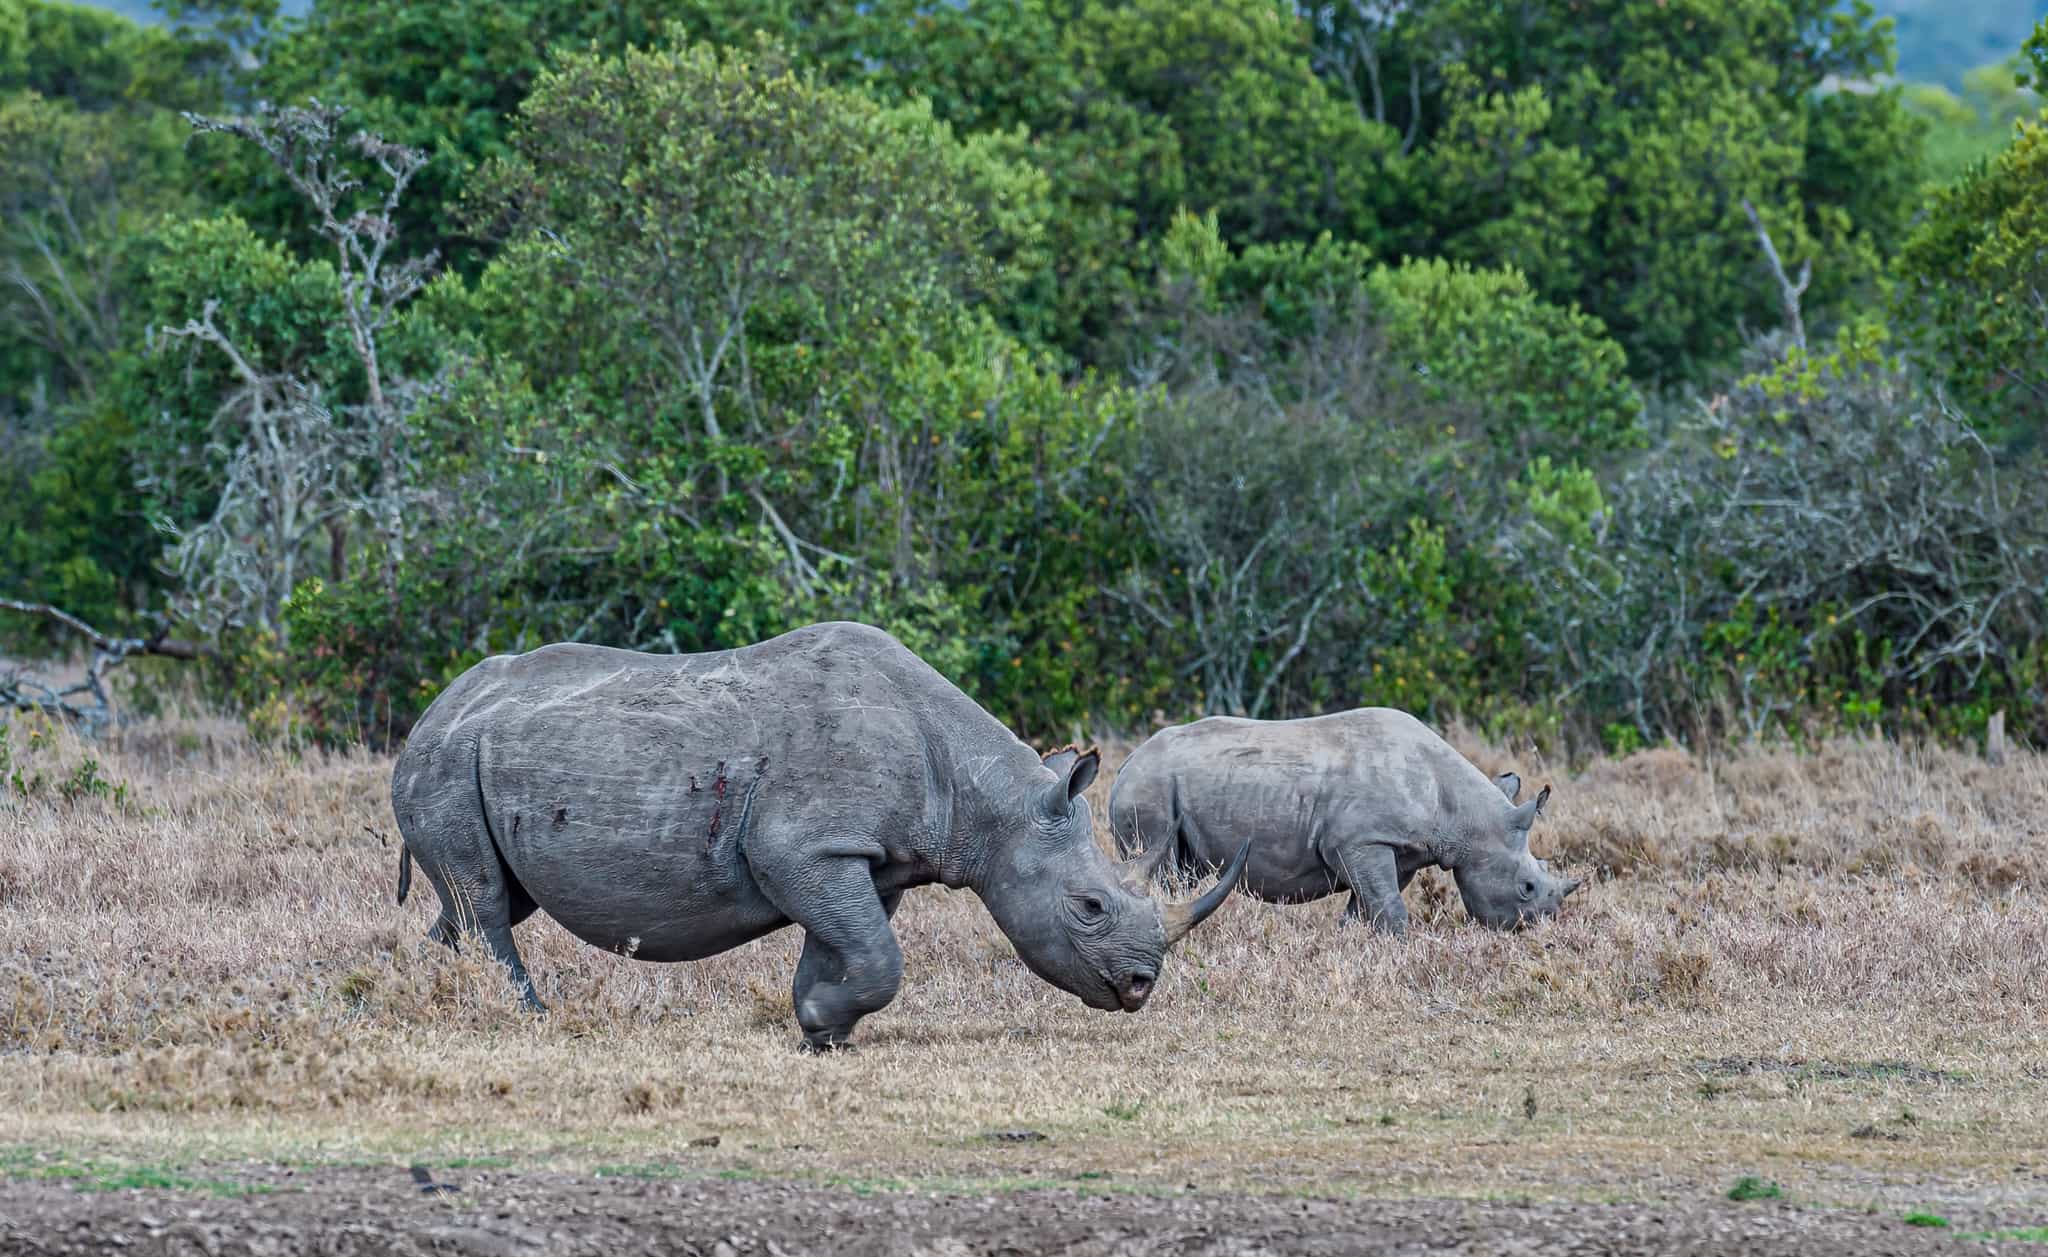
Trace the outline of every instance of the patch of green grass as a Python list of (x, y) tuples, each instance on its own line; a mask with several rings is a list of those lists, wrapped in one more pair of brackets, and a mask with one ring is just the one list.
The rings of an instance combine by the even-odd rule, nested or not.
[(1981, 1231), (1956, 1232), (1956, 1238), (1971, 1241), (2016, 1242), (2048, 1244), (2048, 1226), (2035, 1226)]
[(145, 1189), (187, 1191), (198, 1187), (198, 1182), (159, 1166), (139, 1165), (105, 1172), (78, 1180), (78, 1187), (84, 1191), (111, 1191), (131, 1189)]
[(70, 1182), (80, 1192), (103, 1192), (136, 1189), (193, 1192), (220, 1197), (234, 1197), (270, 1193), (277, 1189), (269, 1184), (238, 1183), (230, 1180), (188, 1177), (173, 1166), (154, 1164), (108, 1164), (85, 1159), (74, 1161), (61, 1154), (43, 1154), (24, 1146), (0, 1148), (0, 1177), (15, 1179)]
[[(1863, 1062), (1851, 1061), (1793, 1061), (1737, 1056), (1693, 1062), (1693, 1071), (1705, 1080), (1736, 1077), (1754, 1072), (1785, 1076), (1794, 1084), (1822, 1082), (1890, 1081), (1917, 1084), (1968, 1083), (1971, 1076), (1959, 1071), (1930, 1068), (1906, 1061), (1884, 1060)], [(1713, 1098), (1702, 1089), (1702, 1098)]]
[(1947, 1228), (1950, 1224), (1948, 1220), (1940, 1215), (1915, 1210), (1904, 1215), (1903, 1220), (1909, 1226), (1937, 1228)]
[(436, 1163), (439, 1168), (453, 1169), (470, 1168), (492, 1169), (513, 1167), (516, 1163), (515, 1158), (498, 1155), (485, 1155), (470, 1157), (460, 1157)]
[(1756, 1200), (1782, 1199), (1784, 1195), (1782, 1187), (1773, 1180), (1761, 1179), (1755, 1176), (1742, 1176), (1727, 1193), (1728, 1199), (1740, 1202)]
[(1144, 1103), (1141, 1099), (1128, 1102), (1113, 1102), (1103, 1107), (1102, 1111), (1109, 1117), (1122, 1121), (1134, 1121), (1140, 1114)]
[(24, 1146), (0, 1147), (0, 1177), (19, 1179), (69, 1179), (85, 1177), (87, 1172), (83, 1167), (64, 1160), (61, 1156), (53, 1158), (38, 1153), (35, 1149)]

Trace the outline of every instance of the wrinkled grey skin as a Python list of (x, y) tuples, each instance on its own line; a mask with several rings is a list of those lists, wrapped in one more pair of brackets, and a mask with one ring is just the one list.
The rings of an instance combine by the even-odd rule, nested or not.
[(843, 1045), (857, 1021), (894, 998), (903, 968), (890, 917), (906, 888), (931, 883), (974, 890), (1030, 970), (1098, 1009), (1134, 1011), (1146, 1002), (1168, 946), (1222, 903), (1242, 873), (1243, 861), (1193, 904), (1167, 904), (1138, 891), (1095, 844), (1083, 791), (1098, 769), (1094, 751), (1063, 758), (1057, 773), (973, 701), (886, 633), (860, 624), (817, 624), (744, 649), (673, 657), (567, 643), (484, 660), (461, 676), (430, 706), (394, 767), (393, 806), (404, 841), (398, 898), (403, 902), (415, 858), (441, 899), (431, 937), (453, 946), (461, 929), (477, 933), (540, 1009), (510, 929), (540, 908), (585, 942), (656, 962), (701, 959), (794, 923), (806, 930), (792, 995), (807, 1046)]
[(1408, 916), (1401, 892), (1418, 869), (1434, 865), (1452, 871), (1467, 909), (1476, 920), (1495, 928), (1511, 928), (1529, 919), (1552, 915), (1580, 882), (1556, 878), (1528, 850), (1528, 831), (1548, 796), (1548, 787), (1526, 805), (1513, 806), (1521, 781), (1511, 773), (1492, 781), (1435, 733), (1407, 713), (1385, 708), (1366, 708), (1314, 718), (1274, 722), (1218, 717), (1160, 731), (1137, 749), (1120, 768), (1110, 798), (1110, 823), (1120, 852), (1155, 871), (1210, 867), (1228, 855), (1219, 837), (1249, 838), (1253, 849), (1244, 884), (1247, 893), (1271, 902), (1301, 903), (1349, 889), (1345, 922), (1362, 916), (1384, 932), (1405, 933)]

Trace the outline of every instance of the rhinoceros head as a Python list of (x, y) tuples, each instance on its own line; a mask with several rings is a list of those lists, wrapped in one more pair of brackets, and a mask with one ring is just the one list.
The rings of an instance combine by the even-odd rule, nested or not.
[(1511, 805), (1504, 809), (1501, 832), (1481, 834), (1478, 841), (1470, 844), (1453, 871), (1464, 905), (1475, 920), (1495, 929), (1512, 929), (1535, 919), (1557, 914), (1565, 897), (1581, 886), (1581, 880), (1556, 878), (1529, 850), (1529, 831), (1551, 792), (1546, 785), (1535, 798), (1519, 806), (1511, 806), (1521, 784), (1519, 778), (1509, 772), (1494, 780)]
[(1025, 831), (1008, 844), (1008, 859), (996, 859), (980, 895), (1026, 967), (1095, 1009), (1135, 1011), (1146, 1002), (1157, 980), (1166, 950), (1222, 905), (1244, 874), (1248, 845), (1205, 893), (1189, 903), (1172, 903), (1134, 889), (1096, 843), (1089, 804), (1082, 794), (1100, 769), (1098, 751), (1067, 748), (1047, 756), (1025, 804)]

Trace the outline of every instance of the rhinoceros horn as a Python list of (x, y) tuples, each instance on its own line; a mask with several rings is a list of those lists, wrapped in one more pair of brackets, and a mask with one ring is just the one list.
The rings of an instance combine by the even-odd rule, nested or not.
[(1150, 885), (1176, 846), (1174, 838), (1165, 838), (1154, 842), (1135, 856), (1118, 864), (1120, 879), (1133, 893), (1143, 895), (1151, 894)]
[(1167, 867), (1181, 844), (1183, 826), (1188, 822), (1177, 810), (1165, 835), (1142, 836), (1147, 844), (1134, 856), (1118, 864), (1121, 880), (1128, 889), (1138, 895), (1149, 895), (1161, 871)]
[(1251, 843), (1248, 839), (1218, 877), (1214, 885), (1197, 899), (1184, 903), (1161, 903), (1161, 913), (1167, 945), (1171, 946), (1213, 913), (1228, 897), (1242, 879), (1246, 869)]

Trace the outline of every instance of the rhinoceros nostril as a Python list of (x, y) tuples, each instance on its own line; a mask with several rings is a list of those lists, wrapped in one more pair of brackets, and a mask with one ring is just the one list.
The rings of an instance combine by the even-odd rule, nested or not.
[(1155, 976), (1152, 972), (1141, 971), (1128, 974), (1118, 986), (1119, 1001), (1128, 1010), (1134, 1010), (1143, 1004), (1153, 988)]

